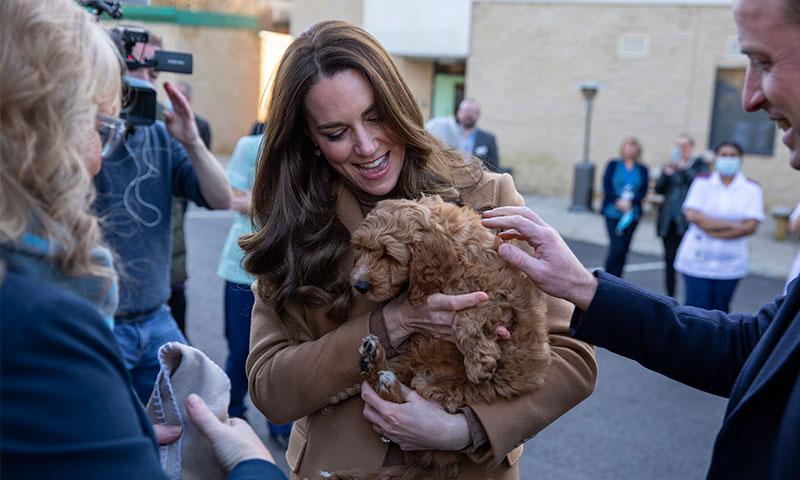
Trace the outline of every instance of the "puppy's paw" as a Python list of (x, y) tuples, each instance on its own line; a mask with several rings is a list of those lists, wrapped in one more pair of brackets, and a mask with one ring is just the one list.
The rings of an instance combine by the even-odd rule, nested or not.
[(359, 348), (360, 360), (360, 367), (362, 376), (369, 377), (381, 370), (386, 369), (387, 365), (384, 351), (378, 338), (373, 335), (368, 335), (363, 338), (362, 343)]
[(397, 403), (404, 403), (401, 386), (394, 372), (385, 370), (378, 372), (378, 378), (376, 391), (383, 399)]

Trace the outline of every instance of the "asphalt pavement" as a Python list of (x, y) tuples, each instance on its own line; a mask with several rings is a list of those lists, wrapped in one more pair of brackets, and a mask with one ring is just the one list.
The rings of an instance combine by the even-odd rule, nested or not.
[[(526, 443), (521, 463), (521, 479), (581, 480), (700, 479), (705, 476), (715, 435), (720, 426), (726, 403), (725, 399), (692, 389), (645, 369), (636, 363), (598, 348), (599, 377), (595, 393)], [(228, 212), (210, 212), (193, 208), (187, 214), (186, 227), (189, 279), (187, 285), (188, 314), (187, 319), (189, 340), (220, 365), (224, 365), (227, 348), (223, 332), (223, 281), (216, 275), (217, 261), (233, 215)], [(774, 276), (750, 275), (741, 282), (733, 301), (733, 311), (753, 312), (781, 291), (785, 279)], [(629, 256), (625, 278), (638, 286), (658, 292), (662, 289), (663, 267), (657, 255), (633, 253)], [(606, 248), (602, 245), (567, 238), (568, 242), (586, 267), (602, 266)], [(286, 472), (286, 464), (281, 447), (268, 437), (263, 416), (251, 405), (247, 418)], [(604, 236), (593, 235), (597, 242), (604, 242)]]

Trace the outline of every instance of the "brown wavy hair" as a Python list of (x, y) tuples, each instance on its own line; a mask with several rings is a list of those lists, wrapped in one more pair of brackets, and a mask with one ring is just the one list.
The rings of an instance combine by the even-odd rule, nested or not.
[(91, 260), (91, 250), (103, 243), (97, 219), (89, 210), (95, 194), (92, 178), (85, 165), (85, 145), (96, 134), (95, 117), (99, 106), (109, 108), (112, 115), (119, 111), (121, 84), (121, 59), (109, 37), (77, 3), (69, 0), (1, 0), (0, 5), (0, 70), (3, 76), (0, 91), (0, 209), (0, 241), (14, 243), (27, 231), (49, 239), (52, 249), (51, 253), (58, 268), (68, 275), (92, 275), (112, 281), (115, 272)]
[(477, 183), (482, 173), (478, 164), (443, 146), (423, 129), (423, 117), (411, 92), (385, 49), (363, 29), (341, 21), (325, 21), (310, 27), (288, 47), (275, 74), (269, 100), (267, 125), (256, 168), (251, 210), (254, 232), (241, 238), (239, 243), (245, 253), (244, 267), (258, 279), (258, 296), (273, 303), (279, 315), (283, 316), (290, 302), (314, 309), (327, 308), (329, 317), (340, 322), (347, 318), (351, 297), (348, 280), (339, 270), (349, 249), (350, 233), (336, 215), (334, 186), (339, 176), (324, 159), (315, 155), (315, 146), (309, 134), (304, 101), (310, 89), (322, 78), (329, 78), (342, 71), (352, 69), (361, 73), (372, 87), (377, 112), (387, 131), (406, 146), (404, 162), (397, 185), (387, 197), (418, 198), (424, 194), (437, 194), (448, 201), (459, 201), (459, 189)]

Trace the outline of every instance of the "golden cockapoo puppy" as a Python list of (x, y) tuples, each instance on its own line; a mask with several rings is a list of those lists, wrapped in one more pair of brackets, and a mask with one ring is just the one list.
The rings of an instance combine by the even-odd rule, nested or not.
[[(352, 236), (357, 256), (351, 275), (351, 283), (355, 289), (376, 301), (386, 301), (406, 290), (410, 304), (421, 304), (427, 296), (435, 293), (456, 294), (483, 291), (489, 295), (489, 300), (478, 306), (458, 312), (453, 320), (453, 343), (442, 339), (416, 334), (403, 344), (399, 355), (387, 361), (383, 348), (375, 336), (366, 337), (360, 349), (362, 373), (367, 381), (384, 399), (400, 403), (404, 402), (398, 383), (408, 384), (424, 397), (439, 402), (451, 414), (469, 403), (486, 403), (527, 393), (543, 383), (545, 371), (550, 362), (544, 294), (534, 287), (523, 274), (500, 258), (496, 250), (501, 241), (494, 233), (481, 225), (479, 214), (470, 208), (443, 202), (437, 195), (419, 200), (386, 200), (379, 202)], [(339, 479), (367, 478), (390, 479), (456, 479), (459, 454), (454, 452), (422, 451), (404, 453), (404, 463), (370, 475), (338, 474)], [(500, 324), (511, 332), (510, 340), (498, 340), (495, 331)]]

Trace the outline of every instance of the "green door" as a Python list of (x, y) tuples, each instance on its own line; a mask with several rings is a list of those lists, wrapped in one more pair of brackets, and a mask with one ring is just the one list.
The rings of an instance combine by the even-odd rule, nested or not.
[(432, 117), (450, 116), (454, 114), (458, 105), (464, 97), (464, 86), (465, 78), (463, 74), (436, 73), (434, 81), (433, 101), (432, 110)]

